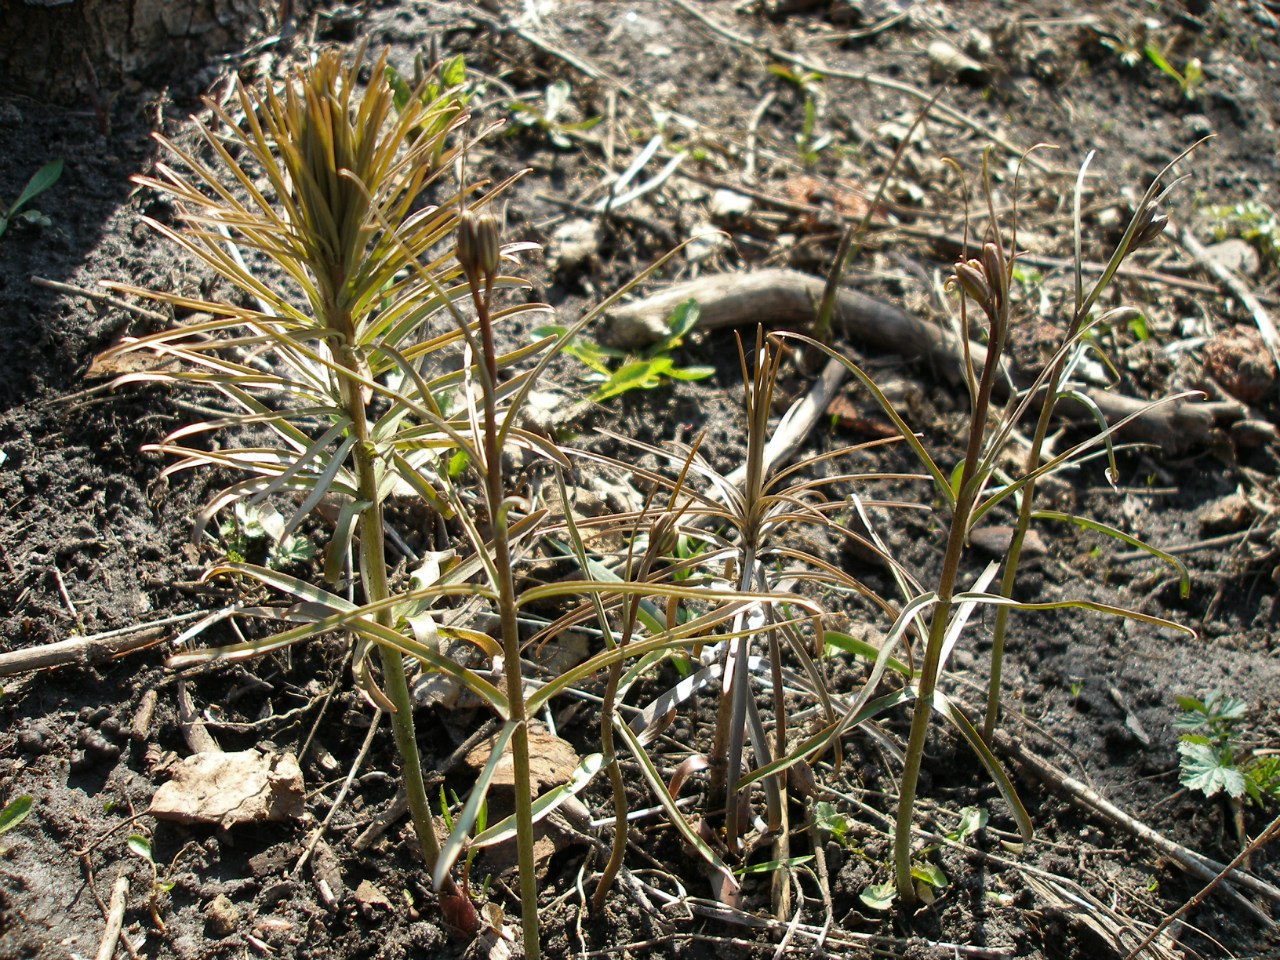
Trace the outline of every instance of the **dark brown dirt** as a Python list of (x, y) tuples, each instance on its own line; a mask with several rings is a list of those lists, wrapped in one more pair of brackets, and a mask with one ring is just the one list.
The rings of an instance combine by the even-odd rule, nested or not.
[[(1086, 200), (1086, 259), (1103, 259), (1149, 179), (1180, 150), (1209, 132), (1168, 207), (1172, 220), (1215, 240), (1201, 208), (1254, 200), (1280, 208), (1280, 37), (1269, 2), (917, 3), (833, 2), (772, 20), (725, 0), (696, 8), (756, 44), (736, 44), (667, 3), (420, 3), (386, 0), (313, 18), (292, 40), (239, 63), (248, 79), (279, 75), (314, 42), (387, 46), (404, 70), (427, 45), (465, 54), (486, 120), (505, 117), (512, 92), (533, 101), (552, 80), (569, 81), (576, 118), (606, 117), (559, 149), (544, 130), (513, 127), (470, 156), (472, 168), (495, 179), (529, 166), (505, 209), (507, 235), (546, 242), (560, 223), (661, 131), (667, 152), (690, 151), (676, 176), (602, 225), (599, 249), (587, 264), (555, 273), (535, 259), (534, 291), (569, 321), (704, 223), (725, 227), (732, 240), (700, 262), (679, 256), (661, 278), (774, 264), (823, 273), (833, 254), (839, 203), (872, 193), (921, 103), (889, 85), (829, 77), (816, 85), (816, 128), (803, 140), (803, 91), (772, 73), (770, 47), (936, 94), (926, 45), (943, 39), (977, 56), (986, 70), (954, 81), (941, 101), (1014, 145), (1056, 144), (1020, 175), (1021, 242), (1060, 264), (1025, 273), (1018, 359), (1032, 361), (1069, 305), (1072, 181), (1086, 153), (1096, 149)], [(13, 224), (0, 240), (0, 652), (111, 630), (228, 602), (192, 584), (218, 551), (187, 542), (208, 478), (157, 479), (164, 462), (140, 449), (191, 417), (166, 390), (105, 391), (83, 379), (90, 359), (122, 333), (150, 329), (136, 314), (31, 283), (33, 275), (95, 291), (102, 279), (208, 292), (217, 285), (137, 221), (170, 214), (164, 201), (128, 182), (156, 162), (152, 130), (183, 137), (199, 94), (226, 90), (178, 78), (168, 89), (122, 94), (106, 136), (94, 112), (0, 97), (0, 199), (9, 202), (41, 163), (62, 157), (64, 177), (34, 203), (53, 225)], [(314, 822), (215, 829), (162, 825), (143, 815), (168, 752), (189, 753), (178, 723), (177, 682), (158, 647), (108, 663), (3, 679), (0, 802), (30, 793), (34, 813), (0, 843), (0, 958), (94, 956), (103, 930), (103, 903), (121, 870), (132, 880), (124, 935), (139, 957), (461, 957), (469, 948), (444, 934), (429, 884), (399, 823), (363, 854), (351, 841), (395, 795), (395, 749), (384, 728), (311, 867), (292, 873)], [(1046, 488), (1047, 499), (1167, 547), (1252, 529), (1230, 544), (1186, 554), (1194, 589), (1184, 601), (1162, 566), (1094, 533), (1046, 527), (1047, 553), (1028, 562), (1019, 595), (1031, 601), (1087, 595), (1185, 623), (1197, 639), (1069, 611), (1018, 619), (1006, 668), (1007, 730), (1140, 820), (1207, 856), (1230, 861), (1241, 844), (1229, 809), (1178, 787), (1174, 695), (1220, 691), (1249, 701), (1241, 738), (1252, 751), (1278, 748), (1277, 444), (1228, 433), (1174, 457), (1157, 447), (1123, 449), (1114, 491), (1095, 460)], [(886, 949), (902, 956), (952, 956), (925, 943), (938, 940), (1025, 958), (1120, 957), (1114, 938), (990, 853), (1068, 880), (1124, 917), (1155, 924), (1201, 887), (1131, 836), (1083, 813), (1060, 792), (1017, 778), (1039, 837), (1020, 858), (1000, 847), (1011, 821), (966, 747), (938, 729), (921, 783), (922, 823), (948, 829), (967, 804), (989, 809), (992, 829), (938, 858), (951, 886), (916, 916), (872, 913), (857, 899), (868, 883), (886, 880), (884, 822), (855, 807), (856, 842), (826, 845), (836, 928), (895, 939)], [(197, 670), (186, 681), (197, 708), (219, 707), (210, 728), (226, 749), (301, 748), (331, 687), (336, 689), (304, 765), (311, 817), (323, 819), (368, 730), (368, 706), (354, 693), (337, 643), (246, 665)], [(988, 136), (933, 114), (895, 176), (848, 282), (929, 316), (927, 277), (949, 269), (965, 203), (941, 156), (954, 157), (975, 186)], [(1117, 389), (1147, 398), (1208, 383), (1201, 361), (1205, 340), (1253, 321), (1167, 238), (1140, 261), (1167, 279), (1121, 279), (1114, 300), (1142, 306), (1148, 340), (1125, 328), (1101, 339), (1121, 373)], [(597, 916), (578, 897), (584, 847), (570, 846), (551, 860), (543, 889), (544, 945), (550, 957), (635, 946), (633, 955), (720, 956), (737, 937), (771, 953), (776, 944), (748, 928), (691, 920), (676, 908), (655, 919), (620, 889)], [(740, 383), (731, 335), (695, 335), (680, 360), (717, 366), (715, 378), (623, 397), (588, 415), (583, 431), (602, 425), (655, 445), (707, 431), (703, 453), (726, 470), (742, 461)], [(932, 371), (891, 356), (860, 356), (903, 397), (902, 409), (949, 469), (959, 456), (965, 398)], [(1231, 901), (1212, 896), (1177, 928), (1177, 957), (1280, 957), (1280, 942)], [(891, 816), (894, 766), (874, 740), (854, 735), (843, 771), (818, 773), (829, 786)], [(883, 529), (900, 561), (926, 578), (939, 565), (944, 538), (935, 514), (893, 512)], [(662, 868), (696, 897), (710, 896), (699, 869), (669, 833), (653, 827), (633, 853), (633, 869)], [(883, 418), (864, 392), (845, 392), (860, 419), (838, 418), (812, 436), (805, 454), (868, 439)], [(418, 721), (428, 768), (442, 761), (483, 717), (424, 712)], [(989, 658), (988, 624), (957, 649), (946, 689), (973, 703)], [(1191, 100), (1141, 52), (1150, 41), (1179, 69), (1198, 57), (1206, 79)], [(745, 218), (712, 220), (707, 204), (721, 183), (764, 194)], [(150, 869), (125, 846), (129, 833), (150, 834), (161, 881), (175, 885), (152, 898)], [(1274, 316), (1280, 269), (1266, 257), (1250, 282)], [(1280, 855), (1273, 844), (1251, 858), (1256, 875), (1280, 884)], [(559, 729), (586, 752), (596, 728), (585, 711)], [(889, 593), (893, 584), (832, 544), (830, 556)], [(990, 155), (1007, 206), (1014, 156), (997, 147)], [(159, 704), (143, 739), (127, 733), (150, 690)], [(360, 908), (355, 892), (364, 879), (378, 885), (391, 906)], [(1245, 807), (1245, 832), (1254, 837), (1277, 810)], [(1253, 401), (1258, 419), (1277, 423), (1275, 388)], [(824, 907), (806, 879), (805, 922), (822, 924)], [(607, 816), (608, 792), (598, 784), (584, 795), (595, 816)], [(497, 879), (493, 899), (517, 915), (509, 877)], [(751, 881), (747, 906), (764, 913), (768, 883)], [(908, 469), (901, 452), (867, 456), (877, 468)], [(853, 690), (862, 671), (833, 664), (833, 680)], [(758, 139), (754, 177), (743, 177), (753, 118)], [(927, 488), (897, 485), (892, 496), (927, 499)], [(576, 391), (575, 368), (565, 363), (555, 379)], [(906, 717), (896, 716), (885, 733), (904, 740)], [(447, 785), (465, 793), (466, 776), (451, 771)]]

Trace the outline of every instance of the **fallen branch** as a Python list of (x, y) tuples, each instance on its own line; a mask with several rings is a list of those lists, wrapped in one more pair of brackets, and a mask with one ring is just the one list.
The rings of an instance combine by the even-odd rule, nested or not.
[(1225, 878), (1227, 872), (1234, 869), (1260, 848), (1280, 833), (1280, 818), (1276, 818), (1255, 840), (1244, 847), (1238, 855), (1203, 888), (1176, 911), (1170, 914), (1145, 937), (1143, 941), (1126, 956), (1125, 960), (1135, 960), (1141, 952), (1154, 942), (1159, 935), (1181, 917), (1204, 901)]
[[(648, 298), (612, 309), (606, 315), (601, 339), (614, 347), (635, 348), (657, 342), (669, 333), (666, 320), (677, 305), (689, 299), (698, 300), (703, 330), (760, 322), (807, 329), (812, 325), (825, 286), (822, 279), (784, 268), (758, 271), (712, 275), (669, 287)], [(960, 381), (960, 350), (952, 332), (920, 319), (897, 306), (844, 287), (838, 293), (834, 322), (858, 343), (924, 361), (953, 382)], [(1221, 426), (1253, 418), (1247, 406), (1234, 401), (1196, 402), (1182, 400), (1158, 406), (1128, 424), (1123, 431), (1126, 437), (1158, 443), (1176, 452), (1209, 442)], [(1113, 423), (1147, 408), (1149, 402), (1108, 391), (1092, 391), (1088, 394), (1109, 422)], [(972, 362), (980, 368), (986, 356), (982, 344), (970, 344)], [(1087, 411), (1065, 403), (1062, 408), (1085, 420)], [(997, 390), (1007, 390), (1007, 385), (998, 381)]]
[(1272, 927), (1273, 921), (1267, 912), (1242, 896), (1236, 888), (1246, 889), (1264, 897), (1274, 904), (1280, 905), (1280, 889), (1240, 869), (1223, 865), (1176, 842), (1127, 814), (1088, 786), (1031, 752), (1021, 743), (1006, 734), (998, 734), (996, 742), (1000, 749), (1022, 767), (1086, 810), (1125, 830), (1137, 839), (1164, 855), (1186, 872), (1204, 881), (1220, 883), (1220, 888), (1263, 924)]
[(44, 645), (11, 651), (0, 655), (0, 677), (36, 670), (62, 666), (73, 663), (96, 664), (126, 653), (152, 645), (167, 635), (169, 626), (206, 615), (203, 610), (174, 616), (146, 624), (140, 624), (86, 637), (78, 637)]
[(95, 960), (110, 960), (114, 957), (122, 930), (124, 913), (126, 908), (129, 889), (129, 881), (122, 870), (115, 880), (108, 908), (104, 933)]

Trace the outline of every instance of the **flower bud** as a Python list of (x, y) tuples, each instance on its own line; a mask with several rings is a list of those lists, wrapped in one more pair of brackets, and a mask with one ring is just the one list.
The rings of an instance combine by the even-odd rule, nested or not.
[(493, 215), (487, 211), (477, 214), (469, 209), (460, 214), (456, 239), (456, 256), (468, 279), (492, 279), (498, 272), (500, 257), (499, 228)]
[(991, 298), (991, 289), (987, 282), (982, 263), (976, 259), (957, 262), (954, 269), (955, 280), (964, 292), (975, 302), (985, 306)]
[(1135, 250), (1149, 245), (1162, 235), (1168, 223), (1168, 216), (1154, 206), (1147, 208), (1143, 211), (1133, 237), (1132, 246)]
[(1008, 277), (1005, 271), (1003, 254), (998, 246), (992, 242), (986, 242), (982, 248), (981, 255), (982, 267), (986, 276), (988, 285), (993, 293), (993, 306), (998, 302), (1003, 301), (1007, 294)]

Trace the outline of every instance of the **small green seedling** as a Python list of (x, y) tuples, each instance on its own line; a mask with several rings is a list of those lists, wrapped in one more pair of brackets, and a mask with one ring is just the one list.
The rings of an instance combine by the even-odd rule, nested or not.
[(822, 151), (830, 145), (832, 138), (829, 133), (815, 138), (818, 118), (818, 106), (820, 86), (823, 77), (819, 72), (796, 69), (774, 63), (768, 71), (793, 87), (804, 97), (802, 127), (795, 137), (797, 157), (806, 169), (815, 166)]
[(159, 898), (174, 889), (175, 881), (160, 881), (158, 869), (153, 856), (152, 847), (149, 839), (139, 834), (133, 834), (126, 839), (129, 851), (141, 859), (148, 865), (151, 875), (150, 904), (149, 904), (152, 920), (157, 929), (163, 932), (167, 927), (159, 915)]
[[(445, 60), (433, 72), (421, 53), (415, 56), (413, 82), (406, 79), (390, 64), (385, 65), (385, 78), (393, 93), (392, 102), (396, 114), (401, 114), (415, 97), (425, 109), (416, 127), (407, 139), (411, 144), (424, 136), (428, 140), (440, 138), (432, 153), (432, 162), (438, 164), (444, 149), (444, 141), (441, 136), (464, 110), (468, 99), (466, 87), (467, 75), (464, 56), (459, 54)], [(436, 106), (447, 95), (450, 99), (444, 110)]]
[(264, 560), (270, 569), (282, 570), (294, 565), (309, 562), (314, 556), (314, 545), (309, 539), (288, 532), (285, 519), (275, 508), (267, 504), (251, 505), (245, 501), (236, 501), (233, 514), (219, 525), (219, 535), (230, 562), (258, 562)]
[(834, 805), (827, 801), (819, 801), (814, 807), (814, 823), (821, 832), (825, 833), (842, 846), (848, 848), (852, 841), (850, 832), (855, 823), (852, 818), (838, 811)]
[[(937, 898), (937, 893), (948, 886), (948, 880), (940, 867), (924, 858), (937, 848), (927, 846), (911, 864), (911, 876), (915, 882), (915, 894), (918, 901), (926, 905), (933, 902)], [(868, 885), (859, 896), (860, 901), (870, 909), (883, 912), (891, 908), (898, 895), (897, 883), (891, 879), (881, 883)]]
[(1188, 696), (1177, 696), (1176, 700), (1181, 711), (1174, 724), (1181, 731), (1178, 749), (1180, 756), (1179, 780), (1185, 788), (1202, 792), (1209, 799), (1223, 792), (1234, 802), (1246, 796), (1256, 804), (1280, 800), (1280, 757), (1271, 756), (1241, 759), (1243, 748), (1236, 735), (1236, 728), (1247, 712), (1247, 702), (1213, 691), (1202, 700)]
[(44, 165), (31, 177), (17, 199), (6, 209), (0, 212), (0, 237), (4, 234), (12, 221), (20, 220), (43, 227), (51, 226), (50, 219), (37, 209), (24, 209), (31, 201), (54, 185), (63, 172), (63, 161), (59, 159)]
[(1149, 61), (1178, 84), (1184, 99), (1191, 101), (1196, 100), (1201, 95), (1205, 80), (1201, 61), (1194, 57), (1188, 59), (1182, 71), (1178, 71), (1168, 60), (1164, 54), (1154, 42), (1148, 42), (1143, 49), (1143, 53)]
[(584, 120), (566, 122), (563, 117), (571, 101), (572, 88), (567, 81), (558, 80), (546, 87), (541, 106), (521, 101), (513, 101), (507, 104), (515, 124), (513, 128), (538, 129), (544, 132), (553, 146), (563, 150), (572, 148), (573, 141), (570, 135), (583, 132), (597, 125), (603, 118), (598, 116)]
[[(32, 796), (23, 794), (13, 799), (0, 810), (0, 836), (17, 827), (29, 814), (34, 802)], [(0, 857), (8, 852), (8, 847), (0, 845)]]
[(958, 843), (963, 843), (970, 837), (975, 835), (985, 827), (989, 819), (989, 813), (983, 808), (972, 806), (963, 807), (960, 813), (960, 821), (955, 829), (945, 834), (948, 839)]
[[(671, 352), (682, 344), (685, 335), (696, 325), (700, 313), (696, 300), (688, 300), (678, 306), (666, 323), (670, 333), (660, 341), (637, 355), (577, 339), (566, 346), (564, 351), (590, 368), (589, 380), (600, 384), (589, 399), (598, 403), (634, 390), (654, 389), (670, 380), (695, 381), (714, 375), (715, 368), (708, 366), (676, 367)], [(564, 335), (565, 327), (551, 325), (540, 327), (535, 334), (540, 337)]]

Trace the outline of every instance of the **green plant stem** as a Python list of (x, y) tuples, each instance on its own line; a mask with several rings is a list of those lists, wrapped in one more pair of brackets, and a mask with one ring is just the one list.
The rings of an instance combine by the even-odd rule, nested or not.
[(484, 464), (482, 469), (492, 530), (493, 551), (510, 719), (517, 724), (511, 740), (514, 781), (518, 860), (525, 956), (528, 960), (539, 960), (538, 892), (533, 845), (532, 798), (533, 788), (530, 772), (528, 731), (523, 684), (517, 602), (512, 570), (506, 513), (501, 449), (499, 445), (496, 400), (497, 378), (497, 355), (492, 333), (488, 289), (482, 296), (477, 279), (471, 278), (471, 291), (479, 320), (483, 364), (482, 377)]
[(916, 899), (911, 873), (911, 834), (916, 794), (926, 738), (933, 709), (933, 696), (940, 670), (941, 656), (961, 559), (967, 538), (969, 522), (981, 485), (978, 469), (984, 437), (984, 430), (1007, 327), (1007, 316), (1001, 310), (992, 320), (989, 347), (970, 418), (968, 441), (958, 494), (952, 518), (919, 681), (901, 780), (894, 843), (895, 882), (901, 901), (912, 904)]
[[(441, 853), (424, 781), (413, 715), (413, 703), (406, 677), (402, 653), (390, 647), (380, 644), (379, 651), (383, 672), (384, 691), (394, 709), (390, 717), (394, 740), (401, 761), (403, 781), (414, 827), (428, 871), (433, 871)], [(360, 498), (371, 504), (359, 516), (360, 569), (367, 603), (379, 603), (390, 596), (386, 562), (382, 503), (378, 495), (376, 453), (369, 439), (369, 430), (360, 384), (348, 379), (343, 383), (343, 394), (357, 441), (354, 451)], [(442, 895), (451, 899), (455, 905), (451, 920), (479, 929), (479, 921), (469, 900), (458, 888), (451, 875), (446, 875), (441, 888)], [(392, 626), (390, 609), (377, 613), (377, 621), (385, 626)]]
[[(996, 610), (988, 685), (988, 694), (982, 735), (987, 744), (991, 743), (999, 713), (1003, 658), (1010, 607), (1000, 605)], [(1011, 599), (1016, 582), (1021, 552), (1030, 523), (1034, 500), (1036, 480), (1030, 479), (1022, 490), (1018, 515), (1002, 573), (1000, 596)], [(1038, 468), (1044, 441), (1047, 435), (1055, 403), (1055, 399), (1064, 363), (1059, 361), (1051, 375), (1027, 458), (1025, 470), (1029, 473)]]
[(616, 706), (617, 691), (622, 674), (622, 661), (610, 666), (601, 714), (601, 747), (605, 756), (609, 757), (608, 772), (612, 793), (615, 825), (610, 857), (599, 878), (592, 900), (593, 908), (599, 911), (603, 909), (606, 895), (621, 868), (625, 855), (629, 826), (627, 817), (628, 811), (624, 782), (620, 764), (617, 756), (612, 727)]
[(916, 900), (911, 873), (911, 836), (918, 779), (923, 759), (925, 741), (931, 717), (933, 693), (937, 683), (943, 643), (950, 614), (960, 558), (963, 552), (964, 534), (970, 504), (966, 505), (962, 517), (961, 504), (957, 504), (956, 514), (952, 523), (939, 584), (938, 599), (933, 611), (904, 760), (904, 768), (899, 784), (899, 801), (894, 840), (895, 881), (900, 899), (907, 904)]
[[(382, 644), (379, 648), (383, 670), (383, 682), (388, 699), (395, 708), (390, 718), (397, 749), (401, 759), (403, 780), (414, 826), (429, 871), (434, 869), (439, 853), (439, 845), (434, 831), (433, 818), (423, 779), (412, 710), (412, 701), (405, 673), (402, 653)], [(369, 429), (359, 384), (349, 381), (344, 391), (357, 439), (354, 451), (360, 498), (371, 504), (361, 514), (359, 524), (360, 565), (366, 598), (369, 604), (382, 602), (390, 595), (385, 554), (382, 507), (378, 494), (376, 454), (369, 440)], [(377, 620), (384, 626), (392, 626), (389, 609), (377, 613)]]

